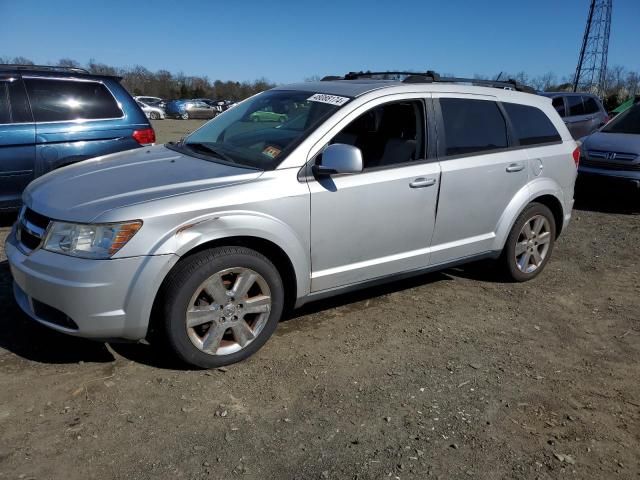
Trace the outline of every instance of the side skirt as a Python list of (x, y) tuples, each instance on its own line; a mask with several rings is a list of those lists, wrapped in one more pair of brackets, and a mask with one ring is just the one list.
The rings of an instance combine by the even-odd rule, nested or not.
[(319, 291), (297, 299), (294, 308), (298, 308), (307, 303), (362, 289), (363, 289), (417, 276), (427, 273), (441, 270), (484, 259), (497, 259), (500, 255), (502, 251), (489, 251), (464, 257), (451, 261), (429, 266), (406, 271), (373, 279)]

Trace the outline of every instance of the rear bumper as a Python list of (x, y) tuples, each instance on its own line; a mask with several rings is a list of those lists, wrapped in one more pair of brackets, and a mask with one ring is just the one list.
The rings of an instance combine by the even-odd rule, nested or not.
[(103, 260), (82, 259), (58, 254), (39, 249), (26, 256), (17, 246), (13, 232), (6, 241), (5, 249), (14, 281), (14, 295), (19, 306), (32, 318), (48, 327), (69, 334), (83, 337), (103, 339), (119, 338), (138, 341), (146, 336), (151, 309), (156, 293), (165, 275), (178, 259), (176, 255), (142, 256), (119, 259)]

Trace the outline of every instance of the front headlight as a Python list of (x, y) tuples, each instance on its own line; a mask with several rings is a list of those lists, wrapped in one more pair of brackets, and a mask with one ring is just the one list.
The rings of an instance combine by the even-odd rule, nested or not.
[(119, 223), (101, 224), (77, 224), (53, 221), (50, 226), (43, 245), (43, 249), (53, 252), (79, 257), (97, 259), (108, 259), (124, 246), (142, 226), (142, 221), (135, 221)]

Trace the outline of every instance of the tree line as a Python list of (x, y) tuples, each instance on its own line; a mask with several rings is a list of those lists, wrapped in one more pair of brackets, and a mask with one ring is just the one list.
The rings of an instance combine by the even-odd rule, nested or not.
[[(153, 72), (140, 65), (124, 68), (111, 66), (91, 60), (85, 65), (67, 57), (57, 61), (57, 66), (86, 68), (91, 73), (117, 76), (122, 77), (122, 83), (132, 95), (143, 95), (156, 96), (167, 99), (188, 98), (204, 98), (232, 100), (241, 100), (254, 94), (276, 86), (263, 77), (251, 82), (214, 80), (201, 76), (189, 76), (182, 73), (173, 73), (165, 69)], [(607, 69), (606, 78), (606, 86), (602, 99), (606, 109), (610, 111), (629, 98), (640, 94), (640, 73), (629, 70), (622, 66), (616, 65)], [(505, 79), (512, 78), (524, 84), (529, 85), (540, 91), (570, 91), (572, 87), (572, 76), (567, 75), (560, 77), (552, 72), (537, 76), (530, 76), (525, 71), (512, 74), (503, 72), (495, 76), (473, 75), (478, 79)], [(5, 63), (32, 65), (33, 61), (24, 57), (0, 57), (0, 64)], [(316, 75), (305, 79), (309, 81), (318, 80), (322, 77)], [(443, 76), (456, 76), (444, 72)]]
[[(72, 59), (64, 58), (52, 65), (58, 66), (83, 68), (94, 74), (118, 76), (122, 78), (122, 85), (133, 95), (157, 96), (166, 99), (195, 98), (205, 98), (236, 101), (244, 99), (259, 92), (272, 88), (274, 84), (263, 78), (258, 79), (252, 82), (245, 81), (241, 82), (235, 81), (211, 80), (207, 77), (199, 76), (190, 76), (183, 73), (173, 73), (164, 69), (153, 72), (142, 66), (138, 65), (124, 68), (111, 66), (91, 60), (85, 65)], [(11, 64), (34, 65), (33, 61), (24, 57), (0, 57), (0, 64)]]

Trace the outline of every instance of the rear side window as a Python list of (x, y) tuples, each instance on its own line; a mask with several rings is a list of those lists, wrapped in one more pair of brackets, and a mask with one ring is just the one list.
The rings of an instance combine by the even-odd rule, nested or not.
[(19, 80), (0, 82), (0, 124), (17, 123), (27, 123), (32, 122), (30, 111), (24, 88)]
[(565, 117), (566, 113), (565, 108), (564, 98), (562, 97), (554, 97), (552, 101), (553, 106), (561, 117)]
[(445, 147), (445, 155), (458, 155), (506, 148), (508, 145), (506, 124), (503, 116), (496, 102), (483, 100), (474, 100), (451, 98), (441, 98), (440, 103), (444, 125)]
[(591, 114), (599, 112), (599, 107), (597, 101), (592, 97), (583, 97), (584, 110), (585, 114)]
[(584, 107), (581, 96), (568, 96), (567, 99), (568, 100), (569, 116), (577, 116), (585, 114)]
[(510, 119), (515, 135), (519, 141), (520, 145), (531, 145), (548, 143), (561, 141), (561, 137), (552, 123), (544, 112), (535, 107), (510, 103), (502, 103)]
[(39, 79), (24, 79), (36, 122), (66, 121), (81, 120), (121, 118), (123, 114), (113, 96), (103, 84), (96, 82), (74, 81)]

